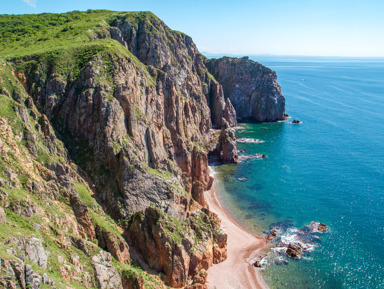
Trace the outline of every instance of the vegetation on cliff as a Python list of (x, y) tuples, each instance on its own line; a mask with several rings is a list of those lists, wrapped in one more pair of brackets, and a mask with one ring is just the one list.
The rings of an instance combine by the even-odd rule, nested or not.
[[(223, 87), (207, 69), (207, 59), (202, 56), (189, 36), (170, 29), (151, 12), (118, 12), (98, 10), (83, 12), (76, 11), (61, 14), (19, 15), (0, 15), (0, 276), (0, 285), (6, 288), (149, 288), (177, 287), (206, 288), (206, 271), (212, 264), (226, 260), (226, 234), (221, 231), (219, 219), (207, 207), (203, 191), (210, 189), (213, 180), (208, 171), (208, 152), (213, 146), (224, 162), (236, 162), (238, 158), (234, 131), (230, 127), (236, 125), (236, 112), (229, 97), (225, 98)], [(211, 128), (222, 128), (218, 145), (210, 143), (214, 132)]]
[[(217, 221), (211, 222), (212, 214), (206, 209), (203, 192), (213, 183), (208, 173), (207, 147), (212, 121), (207, 99), (223, 104), (217, 114), (224, 114), (225, 102), (221, 92), (212, 88), (218, 86), (203, 64), (202, 57), (188, 36), (171, 30), (150, 12), (133, 12), (89, 11), (59, 14), (25, 15), (0, 15), (1, 28), (0, 51), (0, 151), (1, 155), (0, 186), (1, 271), (0, 284), (7, 288), (71, 287), (76, 288), (162, 288), (166, 284), (179, 287), (193, 283), (193, 277), (204, 273), (212, 263), (224, 260), (226, 255), (226, 237), (220, 230)], [(148, 211), (153, 205), (163, 221), (153, 223), (153, 230), (170, 238), (173, 247), (164, 252), (162, 266), (158, 267), (145, 252), (150, 244), (138, 244), (133, 240), (140, 237), (130, 233), (141, 210)], [(182, 247), (187, 249), (191, 263), (174, 263), (169, 258), (178, 256)], [(187, 232), (192, 235), (192, 248), (181, 244)], [(181, 226), (171, 227), (160, 225), (170, 221)], [(157, 46), (156, 50), (148, 50), (148, 43)]]

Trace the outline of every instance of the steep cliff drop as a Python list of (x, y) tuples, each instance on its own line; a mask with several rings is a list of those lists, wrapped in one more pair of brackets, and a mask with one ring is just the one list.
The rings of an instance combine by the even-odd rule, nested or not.
[(223, 87), (225, 97), (229, 98), (235, 109), (239, 121), (269, 122), (272, 121), (283, 120), (285, 116), (285, 99), (281, 92), (277, 79), (276, 73), (270, 69), (245, 57), (239, 59), (235, 58), (224, 57), (219, 59), (211, 59), (206, 61), (206, 65), (209, 71)]
[(2, 27), (0, 47), (0, 258), (0, 285), (6, 288), (38, 288), (44, 284), (45, 288), (65, 288), (70, 285), (77, 288), (163, 288), (167, 285), (177, 288), (207, 288), (207, 271), (210, 266), (227, 259), (227, 235), (221, 230), (219, 217), (209, 210), (204, 194), (213, 184), (208, 169), (208, 155), (215, 128), (221, 130), (216, 147), (224, 162), (232, 163), (238, 160), (234, 130), (230, 127), (236, 125), (236, 112), (230, 97), (225, 98), (225, 90), (205, 66), (206, 58), (199, 53), (190, 36), (171, 30), (151, 12), (116, 12), (100, 10), (59, 14), (0, 16), (0, 20), (9, 24)]

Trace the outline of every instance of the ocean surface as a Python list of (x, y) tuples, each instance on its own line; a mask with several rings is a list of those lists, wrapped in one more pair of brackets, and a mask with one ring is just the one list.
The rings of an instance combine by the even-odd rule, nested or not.
[[(306, 248), (301, 260), (293, 260), (274, 250), (263, 260), (266, 264), (262, 275), (271, 288), (384, 288), (384, 59), (362, 59), (265, 57), (253, 59), (276, 71), (286, 102), (286, 111), (292, 117), (288, 122), (253, 124), (244, 124), (244, 128), (236, 131), (239, 138), (258, 139), (263, 143), (238, 143), (238, 148), (245, 151), (242, 155), (264, 154), (268, 157), (264, 159), (248, 159), (237, 165), (215, 166), (221, 200), (233, 215), (250, 230), (259, 233), (267, 232), (272, 228), (279, 229), (279, 238), (286, 242), (299, 240)], [(307, 226), (313, 221), (322, 222), (331, 227), (327, 233), (311, 233)], [(289, 122), (297, 118), (303, 123), (295, 126)]]

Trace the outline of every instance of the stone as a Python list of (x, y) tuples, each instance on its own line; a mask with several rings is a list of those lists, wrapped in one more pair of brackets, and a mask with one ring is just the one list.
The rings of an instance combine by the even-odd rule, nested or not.
[(266, 241), (267, 243), (270, 242), (274, 241), (276, 239), (271, 235), (267, 235), (266, 237)]
[(302, 253), (302, 248), (299, 246), (292, 243), (289, 243), (288, 247), (286, 251), (286, 253), (289, 257), (294, 258), (300, 258)]
[(39, 288), (43, 281), (41, 276), (33, 271), (32, 268), (32, 266), (27, 264), (26, 266), (25, 264), (25, 275), (26, 287), (28, 288), (35, 289), (39, 289)]
[(44, 269), (48, 268), (47, 267), (47, 262), (50, 255), (50, 252), (46, 251), (43, 246), (42, 244), (42, 240), (37, 238), (29, 238), (25, 237), (23, 238), (13, 238), (12, 237), (11, 242), (16, 244), (18, 250), (24, 251), (26, 256), (28, 259)]
[(318, 226), (318, 230), (321, 232), (328, 230), (329, 228), (326, 224), (322, 223), (321, 222)]
[(262, 267), (262, 263), (261, 265), (260, 261), (256, 260), (253, 264), (253, 266), (258, 268)]
[(292, 122), (292, 124), (300, 124), (300, 120), (294, 119)]
[(329, 229), (329, 228), (326, 224), (318, 222), (312, 221), (309, 226), (310, 230), (314, 232), (323, 232)]
[(110, 253), (104, 251), (100, 251), (98, 255), (92, 257), (92, 262), (93, 260), (92, 266), (95, 271), (95, 277), (98, 288), (103, 289), (122, 289), (122, 281), (120, 276), (116, 268), (111, 265), (112, 257)]

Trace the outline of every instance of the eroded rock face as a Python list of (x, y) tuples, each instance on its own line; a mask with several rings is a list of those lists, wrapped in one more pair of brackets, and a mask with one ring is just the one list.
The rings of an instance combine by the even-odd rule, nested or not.
[(24, 237), (26, 238), (13, 238), (11, 239), (11, 243), (15, 244), (16, 248), (21, 251), (25, 252), (25, 256), (31, 261), (43, 268), (46, 269), (47, 265), (47, 262), (50, 255), (50, 253), (44, 249), (42, 242), (42, 240), (37, 238), (28, 238)]
[(97, 287), (101, 289), (122, 289), (122, 281), (120, 276), (116, 268), (112, 264), (112, 257), (110, 253), (104, 251), (100, 251), (99, 254), (93, 257), (92, 260), (93, 261), (92, 266), (95, 270), (95, 278), (97, 283)]
[(216, 151), (223, 163), (235, 163), (239, 162), (239, 158), (238, 153), (235, 132), (235, 130), (229, 126), (228, 121), (227, 123), (225, 119), (223, 119), (223, 125), (221, 131), (216, 148)]
[(223, 87), (225, 97), (230, 99), (236, 111), (237, 119), (241, 121), (249, 121), (264, 122), (275, 121), (284, 119), (285, 107), (285, 99), (281, 92), (281, 89), (277, 81), (276, 73), (268, 68), (245, 57), (239, 59), (235, 58), (224, 57), (219, 59), (211, 59), (206, 62), (206, 66), (210, 72)]
[(89, 216), (87, 205), (82, 202), (81, 201), (79, 197), (75, 196), (74, 195), (71, 199), (71, 205), (76, 217), (77, 221), (79, 225), (79, 230), (82, 237), (86, 239), (93, 240), (95, 237), (95, 232), (91, 217)]
[[(71, 256), (72, 265), (62, 260), (58, 280), (67, 282), (77, 282), (85, 287), (112, 288), (130, 287), (137, 288), (148, 287), (148, 278), (122, 278), (111, 260), (112, 256), (120, 263), (128, 264), (131, 258), (128, 245), (119, 233), (126, 229), (133, 245), (150, 266), (159, 272), (165, 272), (167, 284), (176, 287), (186, 286), (193, 278), (192, 288), (206, 288), (206, 271), (212, 264), (224, 261), (227, 257), (227, 236), (220, 228), (220, 219), (206, 208), (204, 192), (212, 186), (212, 179), (209, 175), (207, 154), (212, 128), (222, 128), (218, 150), (224, 162), (237, 162), (235, 134), (231, 127), (236, 125), (236, 112), (230, 97), (225, 97), (225, 88), (207, 71), (204, 58), (198, 51), (191, 38), (181, 33), (173, 31), (151, 13), (132, 13), (128, 18), (118, 13), (114, 21), (103, 26), (102, 34), (95, 37), (116, 39), (123, 47), (113, 40), (107, 49), (94, 51), (92, 47), (77, 47), (72, 59), (65, 59), (65, 67), (61, 67), (61, 54), (52, 50), (53, 59), (38, 54), (32, 59), (24, 58), (28, 65), (17, 63), (1, 81), (10, 80), (13, 74), (12, 85), (19, 85), (13, 92), (2, 86), (0, 92), (14, 102), (10, 107), (15, 119), (0, 119), (0, 153), (9, 167), (3, 174), (6, 180), (0, 180), (0, 187), (5, 186), (6, 190), (0, 190), (0, 206), (12, 211), (26, 222), (32, 222), (30, 230), (39, 238), (17, 239), (17, 246), (30, 261), (45, 269), (51, 267), (47, 245), (52, 241), (60, 250), (67, 251), (78, 247), (80, 256)], [(50, 282), (47, 276), (41, 276), (23, 263), (20, 268), (13, 264), (8, 271), (14, 284), (18, 275), (28, 277), (23, 281), (32, 288)], [(34, 196), (33, 201), (11, 193), (12, 203), (7, 193), (17, 189)], [(84, 258), (96, 271), (85, 272)], [(12, 128), (13, 123), (22, 123), (22, 133)], [(116, 225), (108, 216), (120, 221), (121, 228), (116, 229)], [(2, 63), (1, 74), (10, 64)], [(41, 217), (43, 224), (35, 224), (37, 217)], [(90, 261), (96, 249), (102, 251)], [(17, 163), (17, 170), (10, 167)], [(51, 254), (57, 254), (56, 250), (50, 250)]]
[(96, 228), (96, 236), (99, 241), (99, 246), (105, 250), (111, 253), (111, 254), (115, 259), (124, 264), (129, 264), (130, 262), (130, 258), (129, 247), (125, 240), (121, 238), (118, 237), (112, 233), (106, 230), (104, 230), (98, 225)]
[[(151, 207), (134, 215), (130, 223), (128, 233), (134, 244), (137, 244), (139, 251), (151, 267), (156, 270), (165, 272), (167, 284), (172, 287), (179, 288), (185, 286), (187, 282), (188, 276), (196, 276), (202, 269), (207, 270), (217, 259), (223, 260), (226, 255), (226, 235), (220, 230), (220, 222), (215, 214), (207, 210), (194, 212), (184, 221), (178, 221), (169, 217), (157, 209)], [(222, 255), (216, 253), (216, 259), (214, 256), (214, 246), (222, 250)]]

